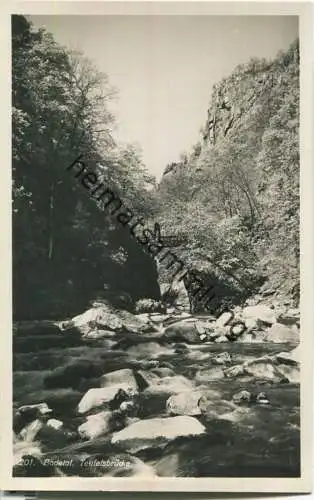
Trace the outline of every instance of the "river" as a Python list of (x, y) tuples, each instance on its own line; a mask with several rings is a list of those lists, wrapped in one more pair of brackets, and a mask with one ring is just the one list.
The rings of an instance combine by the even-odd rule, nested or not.
[[(68, 443), (48, 436), (42, 441), (44, 454), (56, 457), (81, 457), (82, 452), (101, 458), (111, 456), (118, 451), (110, 442), (110, 436), (94, 441), (92, 446), (86, 445), (76, 434), (78, 427), (85, 419), (77, 413), (77, 403), (89, 388), (98, 386), (97, 373), (86, 375), (79, 380), (69, 379), (54, 387), (47, 388), (45, 377), (60, 367), (83, 359), (95, 363), (100, 362), (104, 373), (125, 368), (149, 369), (150, 363), (156, 367), (167, 369), (192, 381), (196, 388), (218, 391), (221, 399), (212, 403), (210, 410), (196, 417), (206, 427), (206, 433), (199, 436), (176, 439), (164, 447), (150, 448), (139, 451), (135, 456), (156, 470), (159, 476), (204, 477), (298, 477), (300, 473), (300, 415), (300, 397), (299, 384), (258, 381), (251, 377), (212, 377), (213, 370), (221, 370), (219, 366), (213, 365), (212, 360), (218, 353), (229, 352), (233, 365), (262, 356), (275, 354), (285, 350), (290, 350), (296, 345), (263, 343), (249, 344), (233, 342), (221, 344), (186, 345), (172, 344), (161, 346), (160, 351), (136, 346), (125, 349), (110, 349), (106, 340), (86, 343), (79, 341), (74, 345), (38, 349), (35, 344), (33, 352), (26, 349), (14, 353), (14, 407), (46, 401), (53, 410), (53, 417), (62, 421), (71, 438)], [(142, 402), (140, 418), (165, 417), (167, 394), (148, 394), (144, 392), (140, 397)], [(255, 394), (265, 392), (270, 404), (252, 404), (242, 407), (230, 417), (228, 413), (228, 405), (234, 394), (243, 389)], [(77, 467), (62, 472), (66, 475), (92, 476), (101, 474), (100, 470)], [(24, 472), (18, 471), (17, 475), (32, 475), (37, 473), (24, 467)], [(206, 376), (208, 369), (212, 372), (208, 380)]]

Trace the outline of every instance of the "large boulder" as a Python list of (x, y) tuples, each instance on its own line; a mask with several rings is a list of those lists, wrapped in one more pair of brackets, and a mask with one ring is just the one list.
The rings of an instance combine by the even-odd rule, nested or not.
[(230, 354), (227, 352), (223, 352), (218, 354), (212, 358), (212, 363), (215, 365), (226, 365), (231, 364), (232, 360)]
[(97, 329), (106, 330), (120, 330), (122, 327), (122, 322), (112, 308), (104, 304), (102, 304), (97, 307), (94, 307), (75, 317), (71, 321), (71, 326), (79, 330), (82, 334), (86, 334)]
[(161, 366), (152, 369), (151, 372), (162, 378), (163, 377), (175, 376), (175, 372), (172, 368), (165, 366)]
[(118, 432), (113, 435), (112, 440), (112, 444), (117, 444), (132, 453), (151, 447), (160, 447), (179, 437), (188, 436), (196, 436), (205, 433), (205, 427), (195, 418), (188, 416), (175, 416), (177, 417), (159, 418), (155, 418), (138, 421)]
[(87, 439), (91, 439), (102, 436), (106, 434), (111, 431), (112, 415), (110, 411), (103, 411), (98, 413), (88, 416), (85, 422), (78, 427), (78, 432), (81, 437)]
[(242, 312), (242, 317), (245, 321), (248, 321), (247, 326), (252, 328), (252, 321), (256, 321), (258, 326), (260, 324), (271, 325), (277, 322), (275, 311), (268, 306), (259, 304), (261, 305), (253, 305), (245, 307)]
[[(79, 331), (86, 337), (92, 332), (96, 332), (100, 330), (102, 332), (107, 331), (106, 336), (113, 336), (113, 334), (108, 333), (108, 330), (114, 332), (122, 332), (128, 331), (137, 333), (147, 331), (156, 331), (154, 325), (150, 322), (149, 317), (144, 318), (143, 315), (135, 315), (126, 310), (118, 310), (105, 303), (95, 303), (94, 307), (75, 317), (71, 321), (63, 323), (65, 329), (71, 328)], [(150, 299), (146, 299), (153, 303), (156, 303)]]
[(212, 400), (206, 399), (206, 405), (202, 408), (202, 412), (205, 416), (207, 421), (209, 420), (213, 420), (215, 421), (220, 419), (224, 420), (226, 415), (235, 411), (237, 407), (235, 403), (223, 399), (210, 401)]
[(283, 375), (291, 383), (297, 384), (300, 383), (300, 367), (301, 353), (299, 344), (296, 348), (291, 351), (287, 352), (282, 352), (276, 355), (276, 359), (279, 364), (278, 368)]
[(278, 343), (282, 343), (299, 342), (299, 337), (297, 331), (285, 325), (279, 323), (275, 323), (269, 328), (265, 334), (265, 341), (268, 342)]
[(164, 377), (160, 377), (153, 373), (140, 370), (137, 374), (139, 384), (143, 389), (152, 394), (175, 394), (193, 389), (194, 385), (192, 382), (182, 375), (168, 376)]
[(125, 390), (127, 393), (129, 390), (129, 386), (127, 382), (124, 386), (123, 382), (118, 384), (113, 385), (106, 387), (89, 389), (78, 404), (78, 412), (83, 414), (89, 411), (94, 408), (96, 408), (106, 403), (110, 403), (115, 397), (121, 389)]
[(164, 334), (165, 338), (170, 340), (183, 341), (189, 343), (199, 343), (203, 340), (200, 338), (202, 334), (199, 333), (199, 329), (197, 326), (197, 322), (194, 318), (189, 318), (185, 320), (179, 321), (166, 327)]
[(182, 393), (181, 393), (170, 396), (166, 403), (166, 410), (169, 415), (185, 415), (196, 416), (201, 414), (201, 410), (199, 406), (199, 403), (202, 397), (202, 393), (197, 391), (187, 391)]
[(150, 320), (149, 316), (139, 315), (133, 314), (128, 311), (124, 310), (116, 311), (117, 316), (120, 320), (122, 324), (122, 331), (137, 333), (154, 332), (159, 330), (155, 326)]

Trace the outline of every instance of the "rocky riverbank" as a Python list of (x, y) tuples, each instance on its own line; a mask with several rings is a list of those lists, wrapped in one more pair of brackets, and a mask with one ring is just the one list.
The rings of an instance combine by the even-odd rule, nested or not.
[(229, 476), (297, 476), (299, 472), (299, 315), (296, 309), (258, 304), (248, 305), (223, 314), (218, 318), (204, 314), (194, 315), (169, 309), (165, 312), (141, 312), (134, 314), (99, 302), (80, 315), (66, 321), (19, 322), (14, 327), (14, 476), (181, 476), (186, 477)]

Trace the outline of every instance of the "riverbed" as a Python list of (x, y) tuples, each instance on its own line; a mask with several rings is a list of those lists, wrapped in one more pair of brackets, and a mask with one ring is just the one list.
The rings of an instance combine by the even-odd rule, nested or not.
[[(171, 371), (177, 375), (182, 375), (192, 382), (197, 390), (210, 390), (220, 394), (204, 413), (194, 417), (205, 426), (206, 432), (198, 436), (180, 437), (161, 447), (153, 447), (140, 450), (131, 456), (155, 472), (157, 476), (190, 477), (298, 477), (300, 473), (300, 395), (299, 384), (257, 380), (251, 377), (239, 377), (227, 378), (220, 375), (221, 367), (212, 362), (219, 353), (230, 353), (231, 366), (266, 355), (272, 356), (280, 352), (292, 350), (296, 345), (265, 343), (248, 344), (233, 342), (221, 344), (210, 343), (192, 345), (173, 343), (161, 345), (160, 349), (148, 344), (120, 349), (108, 348), (108, 341), (102, 340), (87, 343), (77, 340), (75, 345), (46, 348), (41, 350), (34, 344), (34, 352), (14, 352), (14, 408), (27, 404), (46, 402), (53, 411), (52, 417), (63, 422), (69, 438), (65, 441), (48, 435), (41, 442), (43, 456), (61, 460), (76, 457), (75, 466), (62, 468), (62, 474), (79, 476), (128, 475), (133, 473), (112, 471), (101, 467), (82, 467), (82, 457), (95, 457), (99, 460), (119, 456), (125, 457), (125, 451), (111, 444), (111, 434), (87, 443), (77, 435), (77, 428), (86, 418), (77, 412), (77, 404), (89, 388), (99, 387), (97, 374), (87, 374), (79, 380), (70, 378), (60, 383), (58, 387), (47, 387), (46, 377), (59, 367), (87, 359), (100, 366), (103, 373), (128, 368), (149, 370), (153, 367)], [(167, 394), (148, 394), (144, 391), (140, 396), (141, 403), (138, 418), (145, 419), (167, 416), (166, 408)], [(265, 393), (270, 404), (251, 404), (240, 407), (235, 413), (227, 410), (233, 395), (242, 390), (248, 391), (253, 394)], [(15, 467), (15, 475), (56, 475), (55, 469), (48, 466), (39, 471), (34, 467), (28, 467)]]

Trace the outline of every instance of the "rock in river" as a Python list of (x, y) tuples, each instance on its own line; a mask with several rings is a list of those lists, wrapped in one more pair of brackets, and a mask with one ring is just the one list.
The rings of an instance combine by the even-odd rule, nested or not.
[(212, 363), (215, 365), (220, 365), (231, 364), (232, 361), (231, 358), (230, 354), (227, 352), (223, 352), (217, 355), (212, 359)]
[(160, 377), (157, 375), (150, 372), (140, 371), (137, 374), (140, 387), (141, 387), (151, 394), (168, 394), (170, 395), (193, 389), (194, 385), (191, 381), (182, 375), (168, 376), (164, 377)]
[(72, 326), (76, 328), (83, 334), (87, 334), (91, 331), (97, 329), (101, 329), (118, 330), (122, 328), (122, 322), (119, 318), (113, 311), (113, 310), (106, 305), (102, 304), (97, 307), (94, 307), (77, 316), (72, 319)]
[(254, 320), (258, 321), (267, 325), (271, 325), (276, 323), (276, 316), (274, 310), (269, 307), (265, 305), (251, 305), (253, 306), (248, 306), (243, 309), (242, 314), (243, 319)]
[(202, 397), (202, 393), (195, 391), (187, 391), (182, 393), (170, 396), (166, 403), (166, 407), (168, 414), (173, 415), (186, 415), (195, 416), (201, 414), (201, 410), (199, 406), (199, 403)]
[(22, 430), (19, 435), (19, 437), (23, 440), (27, 442), (33, 442), (35, 438), (38, 433), (42, 428), (44, 426), (43, 422), (39, 419), (36, 419), (25, 427)]
[(112, 444), (118, 444), (127, 450), (134, 453), (138, 451), (146, 448), (166, 445), (170, 441), (183, 436), (195, 436), (205, 433), (205, 427), (195, 418), (188, 416), (175, 416), (177, 417), (159, 418), (155, 418), (137, 421), (133, 424), (114, 434), (112, 438)]
[(89, 389), (78, 404), (78, 412), (82, 414), (87, 412), (93, 408), (100, 406), (104, 403), (108, 403), (113, 400), (116, 395), (119, 391), (121, 389), (128, 391), (128, 384), (123, 385), (123, 383), (118, 384), (107, 387)]
[(265, 337), (265, 342), (283, 343), (296, 342), (299, 340), (299, 336), (297, 332), (293, 329), (285, 325), (278, 323), (274, 323), (267, 331)]
[(122, 369), (111, 372), (107, 373), (101, 376), (100, 381), (100, 387), (107, 387), (114, 386), (118, 385), (125, 390), (131, 390), (136, 392), (138, 388), (137, 383), (132, 370), (130, 369)]
[(235, 315), (231, 312), (227, 311), (223, 313), (216, 319), (215, 326), (219, 328), (222, 327), (226, 326), (231, 320), (234, 316)]
[(111, 420), (111, 411), (103, 411), (96, 414), (88, 416), (86, 421), (78, 427), (78, 432), (81, 437), (85, 438), (90, 439), (101, 436), (111, 431), (111, 425), (110, 427)]
[(293, 365), (281, 364), (277, 366), (279, 370), (282, 375), (282, 377), (291, 383), (296, 384), (300, 383), (300, 367), (297, 365)]
[(200, 334), (196, 325), (197, 321), (190, 318), (187, 319), (177, 322), (168, 326), (165, 330), (164, 335), (166, 339), (172, 340), (183, 341), (189, 343), (201, 343)]
[(53, 429), (58, 430), (62, 428), (64, 424), (63, 423), (63, 422), (57, 419), (52, 419), (54, 418), (47, 420), (47, 426), (50, 427), (55, 428)]
[(270, 381), (275, 383), (279, 383), (285, 380), (286, 378), (273, 362), (270, 358), (269, 359), (266, 357), (258, 359), (254, 360), (255, 361), (245, 363), (245, 369), (246, 373), (254, 377), (255, 379), (260, 380)]
[(233, 395), (232, 399), (234, 403), (239, 404), (246, 404), (250, 403), (252, 399), (252, 395), (249, 391), (243, 390), (241, 390), (241, 391)]
[(235, 365), (229, 368), (225, 369), (224, 370), (224, 376), (228, 378), (231, 378), (245, 375), (247, 373), (243, 364), (238, 364), (240, 365)]
[(229, 339), (224, 335), (222, 335), (220, 336), (215, 339), (216, 344), (217, 343), (222, 343), (229, 342)]

